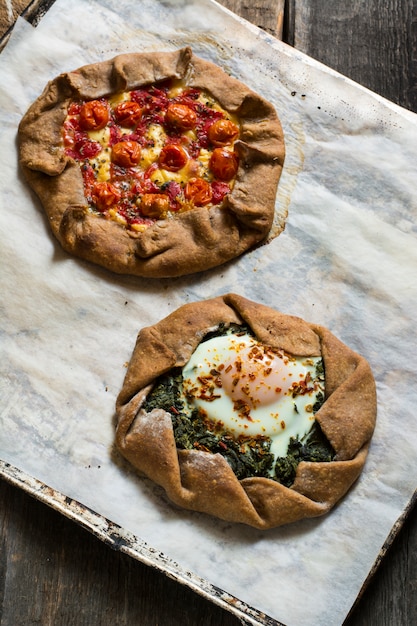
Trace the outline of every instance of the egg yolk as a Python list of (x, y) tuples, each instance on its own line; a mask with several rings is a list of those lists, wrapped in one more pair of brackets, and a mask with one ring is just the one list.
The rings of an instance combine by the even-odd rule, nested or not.
[(219, 369), (223, 388), (233, 401), (241, 400), (253, 407), (269, 405), (274, 402), (281, 396), (286, 394), (292, 386), (294, 379), (293, 374), (288, 367), (288, 357), (278, 355), (266, 347), (255, 344), (249, 346), (244, 342), (234, 346), (233, 355), (223, 363)]

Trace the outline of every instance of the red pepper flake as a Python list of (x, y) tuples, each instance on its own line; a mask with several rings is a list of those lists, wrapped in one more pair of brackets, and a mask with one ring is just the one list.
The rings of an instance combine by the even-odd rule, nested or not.
[(211, 452), (208, 447), (204, 446), (205, 445), (198, 443), (200, 442), (196, 441), (193, 443), (193, 447), (199, 450), (207, 452)]
[(235, 411), (239, 413), (241, 417), (249, 421), (253, 422), (253, 420), (251, 416), (250, 415), (250, 407), (244, 400), (240, 399), (234, 401), (234, 407)]
[(311, 375), (309, 371), (304, 380), (300, 380), (299, 382), (294, 382), (292, 385), (292, 397), (299, 395), (306, 395), (314, 390), (314, 386), (310, 387), (308, 385), (311, 381)]
[(250, 394), (250, 390), (249, 385), (245, 385), (241, 387), (242, 392), (247, 396), (251, 395)]
[(210, 395), (206, 395), (204, 391), (198, 396), (198, 398), (210, 402), (211, 402), (217, 399), (221, 398), (221, 395), (212, 394)]

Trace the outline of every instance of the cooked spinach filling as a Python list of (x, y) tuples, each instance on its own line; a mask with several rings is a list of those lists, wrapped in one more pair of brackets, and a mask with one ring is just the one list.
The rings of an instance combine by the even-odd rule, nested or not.
[[(228, 432), (216, 432), (213, 425), (195, 408), (190, 407), (181, 395), (182, 381), (182, 368), (176, 368), (157, 379), (152, 390), (148, 395), (142, 407), (147, 413), (158, 407), (168, 412), (171, 416), (176, 444), (179, 449), (195, 449), (221, 454), (228, 462), (238, 479), (250, 477), (266, 477), (275, 480), (288, 487), (294, 482), (297, 466), (301, 461), (330, 462), (334, 457), (334, 451), (318, 424), (315, 420), (310, 431), (301, 438), (291, 437), (286, 456), (275, 459), (271, 451), (271, 438), (260, 435), (254, 437), (248, 436), (235, 438)], [(228, 333), (251, 332), (246, 326), (228, 326), (222, 325), (215, 331), (208, 333), (202, 341)], [(313, 413), (316, 413), (324, 401), (324, 395), (320, 393), (313, 407)], [(316, 367), (317, 376), (324, 379), (323, 361), (319, 361)]]

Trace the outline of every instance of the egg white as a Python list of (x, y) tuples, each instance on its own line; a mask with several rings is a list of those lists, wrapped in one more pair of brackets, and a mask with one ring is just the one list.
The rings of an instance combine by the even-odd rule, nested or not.
[[(252, 348), (259, 349), (267, 362), (271, 363), (271, 351), (269, 348), (265, 357), (265, 348), (253, 337), (247, 334), (242, 335), (226, 334), (200, 343), (183, 369), (183, 399), (197, 409), (219, 429), (232, 435), (236, 439), (240, 436), (265, 436), (271, 438), (271, 452), (275, 458), (286, 456), (291, 437), (302, 437), (309, 432), (314, 422), (313, 406), (324, 391), (324, 382), (316, 378), (316, 366), (321, 360), (321, 356), (296, 358), (274, 350), (271, 376), (262, 376), (254, 390), (255, 400), (249, 403), (251, 409), (245, 415), (238, 411), (230, 390), (225, 389), (223, 382), (226, 376), (225, 367), (235, 356)], [(310, 380), (308, 387), (312, 390), (302, 395), (293, 393), (292, 381), (296, 384), (306, 380), (307, 376)], [(285, 381), (281, 389), (277, 386), (273, 391), (271, 399), (271, 384), (268, 380), (278, 374), (278, 368), (281, 372), (282, 380), (288, 379), (287, 390)], [(262, 395), (262, 387), (269, 387), (269, 396)]]

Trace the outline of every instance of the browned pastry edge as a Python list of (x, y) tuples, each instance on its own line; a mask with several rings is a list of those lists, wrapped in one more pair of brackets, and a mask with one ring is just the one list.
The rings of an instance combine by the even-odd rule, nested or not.
[[(362, 471), (376, 419), (376, 392), (374, 378), (366, 360), (346, 346), (325, 328), (282, 313), (234, 294), (184, 305), (153, 326), (140, 330), (116, 406), (117, 421), (116, 444), (123, 455), (141, 472), (163, 487), (171, 500), (184, 508), (204, 512), (228, 521), (244, 523), (260, 529), (268, 529), (299, 520), (324, 514), (346, 493)], [(335, 460), (327, 463), (301, 462), (298, 467), (294, 484), (288, 488), (271, 479), (254, 477), (239, 481), (222, 455), (195, 450), (177, 450), (170, 415), (159, 408), (147, 413), (140, 408), (156, 378), (172, 369), (185, 365), (204, 335), (222, 322), (227, 324), (246, 322), (260, 341), (270, 346), (283, 349), (294, 356), (323, 356), (326, 380), (326, 399), (315, 417), (336, 452)]]
[[(122, 54), (110, 60), (85, 66), (72, 72), (62, 74), (50, 82), (22, 119), (18, 131), (20, 163), (29, 184), (40, 198), (54, 234), (66, 251), (117, 273), (151, 277), (171, 277), (194, 273), (217, 266), (238, 256), (266, 238), (273, 224), (276, 193), (285, 155), (284, 139), (280, 122), (273, 106), (238, 80), (228, 75), (219, 67), (194, 55), (189, 47), (174, 52), (140, 53)], [(209, 209), (201, 207), (179, 215), (174, 219), (159, 220), (143, 233), (132, 233), (119, 224), (87, 212), (81, 173), (78, 164), (64, 153), (61, 130), (70, 102), (75, 99), (93, 99), (151, 84), (169, 78), (185, 79), (188, 86), (208, 91), (226, 111), (238, 115), (241, 125), (241, 136), (234, 146), (239, 156), (239, 167), (234, 188), (221, 204)], [(286, 209), (279, 214), (275, 235), (285, 228)]]

